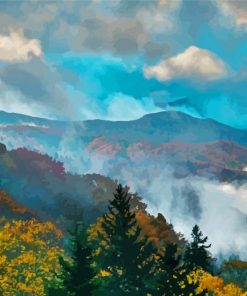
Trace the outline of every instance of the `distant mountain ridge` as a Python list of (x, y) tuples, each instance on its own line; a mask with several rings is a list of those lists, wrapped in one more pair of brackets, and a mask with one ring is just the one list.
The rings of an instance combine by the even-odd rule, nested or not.
[[(19, 217), (23, 207), (28, 209), (26, 215), (34, 215), (43, 220), (51, 219), (67, 226), (66, 222), (84, 215), (88, 222), (93, 221), (106, 211), (106, 202), (115, 190), (117, 180), (130, 186), (131, 191), (137, 191), (143, 198), (152, 214), (162, 212), (176, 227), (180, 227), (180, 216), (187, 217), (183, 222), (186, 228), (191, 223), (206, 226), (205, 217), (209, 217), (223, 208), (225, 218), (238, 217), (233, 222), (234, 228), (246, 224), (246, 214), (241, 209), (241, 203), (246, 193), (247, 169), (247, 131), (233, 128), (210, 119), (200, 119), (178, 112), (169, 111), (147, 115), (135, 121), (110, 122), (101, 120), (90, 120), (82, 122), (70, 122), (54, 121), (15, 114), (0, 113), (0, 144), (0, 160), (0, 189), (9, 194), (14, 200), (5, 197), (0, 203), (1, 209), (10, 217)], [(134, 203), (136, 207), (145, 209), (145, 205), (136, 199)], [(212, 229), (216, 226), (212, 221)], [(235, 208), (239, 201), (240, 207)]]
[(129, 145), (126, 149), (119, 144), (112, 144), (107, 142), (102, 138), (96, 138), (88, 147), (91, 152), (106, 158), (113, 164), (109, 166), (110, 174), (120, 177), (118, 173), (123, 168), (138, 168), (143, 171), (153, 170), (152, 174), (153, 178), (158, 177), (161, 172), (169, 166), (173, 168), (174, 175), (178, 178), (184, 178), (190, 175), (195, 175), (212, 179), (216, 179), (220, 181), (247, 180), (247, 173), (245, 169), (247, 161), (247, 148), (230, 141), (221, 140), (212, 142), (197, 143), (177, 142), (161, 143), (161, 144), (145, 142), (140, 142)]
[[(173, 166), (176, 174), (181, 177), (190, 174), (216, 177), (221, 180), (230, 179), (246, 179), (246, 172), (242, 170), (247, 166), (247, 131), (233, 128), (210, 119), (199, 119), (181, 112), (171, 111), (165, 111), (146, 115), (139, 119), (131, 121), (120, 121), (90, 120), (79, 122), (70, 122), (49, 120), (4, 112), (0, 112), (0, 141), (6, 144), (9, 150), (21, 147), (47, 154), (65, 163), (66, 168), (73, 171), (72, 162), (74, 166), (80, 166), (85, 172), (98, 169), (98, 164), (102, 163), (100, 173), (106, 174), (113, 178), (119, 177), (118, 171), (125, 166), (129, 167), (133, 165), (139, 167), (146, 162), (147, 169), (155, 164), (158, 172), (167, 164)], [(94, 166), (91, 164), (93, 158)]]
[(54, 124), (57, 125), (62, 122), (55, 120), (47, 119), (39, 117), (36, 117), (28, 115), (16, 113), (12, 113), (3, 111), (0, 111), (0, 124), (13, 125), (20, 125), (26, 122), (27, 123), (33, 122), (34, 123), (38, 125), (50, 125)]
[(247, 131), (230, 127), (224, 124), (218, 122), (212, 119), (202, 119), (196, 118), (181, 112), (173, 111), (165, 111), (146, 115), (139, 119), (130, 121), (111, 121), (101, 120), (71, 121), (71, 122), (51, 120), (39, 118), (13, 113), (7, 113), (0, 110), (0, 125), (1, 129), (7, 128), (11, 130), (21, 125), (32, 129), (44, 127), (47, 130), (52, 129), (56, 129), (64, 132), (68, 129), (74, 128), (85, 132), (82, 134), (86, 139), (102, 136), (110, 140), (114, 139), (116, 141), (122, 140), (128, 136), (128, 141), (132, 141), (136, 142), (143, 141), (149, 141), (159, 143), (173, 141), (200, 142), (207, 142), (221, 139), (224, 140), (234, 141), (239, 144), (247, 146)]
[[(127, 136), (129, 142), (150, 141), (156, 143), (161, 143), (173, 141), (196, 142), (208, 142), (218, 140), (228, 140), (247, 146), (247, 131), (245, 130), (236, 129), (220, 123), (212, 119), (202, 119), (196, 118), (181, 112), (173, 111), (162, 111), (164, 112), (155, 113), (146, 115), (139, 119), (131, 121), (118, 121), (114, 122), (99, 120), (84, 121), (85, 128), (89, 133), (87, 134), (92, 135), (99, 134), (110, 140), (114, 139), (116, 141), (125, 139)], [(113, 133), (109, 133), (110, 130)]]

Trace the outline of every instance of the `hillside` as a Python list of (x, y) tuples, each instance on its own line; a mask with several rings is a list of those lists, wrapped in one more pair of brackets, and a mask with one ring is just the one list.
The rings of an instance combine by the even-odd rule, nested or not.
[(13, 135), (17, 133), (24, 137), (28, 135), (39, 140), (40, 137), (50, 135), (61, 137), (62, 135), (71, 134), (71, 130), (79, 136), (83, 138), (84, 144), (97, 137), (101, 136), (110, 141), (127, 143), (129, 144), (142, 141), (148, 142), (159, 143), (174, 141), (183, 142), (209, 142), (217, 140), (227, 140), (235, 142), (241, 145), (247, 146), (247, 132), (244, 130), (236, 129), (220, 123), (211, 119), (201, 119), (190, 116), (181, 112), (171, 111), (164, 111), (164, 112), (149, 114), (137, 120), (129, 121), (118, 121), (90, 120), (79, 122), (65, 122), (36, 118), (12, 113), (0, 112), (1, 133)]
[[(78, 176), (67, 173), (64, 170), (63, 164), (55, 161), (47, 155), (43, 155), (21, 148), (16, 150), (8, 151), (4, 145), (0, 143), (0, 210), (1, 212), (0, 223), (3, 219), (7, 221), (16, 220), (29, 220), (34, 218), (40, 221), (50, 220), (66, 232), (71, 222), (84, 220), (88, 223), (94, 222), (107, 211), (107, 202), (113, 198), (117, 183), (110, 179), (100, 175), (94, 174)], [(167, 222), (161, 213), (156, 216), (148, 214), (146, 205), (137, 194), (133, 194), (130, 203), (133, 210), (137, 211), (137, 219), (145, 233), (156, 243), (161, 245), (168, 241), (184, 243), (183, 237), (175, 232), (172, 225)]]
[(159, 166), (170, 165), (174, 168), (175, 175), (182, 177), (191, 174), (202, 176), (213, 176), (220, 180), (245, 179), (247, 174), (242, 170), (247, 164), (247, 132), (224, 125), (210, 119), (199, 119), (179, 112), (169, 111), (147, 115), (137, 120), (127, 122), (123, 121), (114, 122), (99, 120), (93, 120), (81, 122), (66, 122), (47, 120), (23, 115), (0, 112), (0, 140), (10, 149), (15, 149), (21, 147), (47, 154), (60, 161), (64, 162), (66, 170), (73, 172), (84, 173), (92, 172), (106, 174), (112, 178), (119, 177), (119, 166), (141, 165), (141, 163), (149, 161), (148, 168), (155, 162), (159, 171)]
[(202, 142), (209, 142), (217, 140), (227, 140), (235, 142), (242, 145), (247, 145), (247, 133), (243, 130), (235, 129), (210, 119), (201, 119), (193, 117), (181, 112), (171, 111), (164, 111), (164, 112), (149, 114), (137, 120), (127, 122), (123, 121), (114, 122), (99, 120), (86, 121), (84, 125), (87, 132), (87, 137), (94, 137), (98, 135), (102, 136), (110, 141), (119, 142), (123, 141), (129, 144), (135, 142), (145, 141), (146, 142), (161, 143), (174, 141), (195, 143)]
[(127, 146), (122, 144), (115, 144), (107, 141), (101, 137), (91, 142), (88, 146), (88, 149), (92, 155), (101, 155), (101, 157), (108, 160), (108, 169), (111, 175), (116, 175), (122, 167), (132, 167), (139, 168), (146, 166), (147, 171), (155, 166), (156, 173), (152, 176), (158, 175), (166, 166), (171, 166), (174, 171), (174, 176), (180, 178), (192, 175), (202, 176), (210, 178), (215, 178), (222, 181), (230, 181), (235, 179), (242, 180), (247, 180), (247, 173), (244, 169), (247, 163), (247, 148), (230, 141), (220, 140), (212, 142), (199, 143), (177, 142), (162, 143), (138, 142)]
[(16, 202), (28, 207), (36, 214), (44, 220), (52, 217), (53, 219), (62, 217), (68, 219), (78, 217), (80, 220), (84, 210), (87, 210), (87, 219), (92, 220), (105, 210), (104, 204), (115, 188), (115, 182), (108, 178), (96, 174), (79, 176), (64, 172), (63, 163), (52, 160), (48, 155), (43, 155), (20, 148), (8, 152), (4, 144), (0, 144), (0, 184), (1, 190), (5, 190), (16, 199)]

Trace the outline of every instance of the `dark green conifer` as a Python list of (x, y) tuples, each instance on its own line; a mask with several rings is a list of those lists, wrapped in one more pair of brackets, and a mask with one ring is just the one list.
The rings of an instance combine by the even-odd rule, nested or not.
[(109, 214), (105, 215), (103, 221), (102, 225), (107, 237), (108, 248), (105, 251), (104, 261), (105, 263), (104, 269), (110, 269), (112, 276), (112, 281), (107, 288), (108, 295), (146, 295), (151, 292), (154, 284), (155, 265), (154, 260), (155, 250), (150, 242), (148, 242), (146, 237), (141, 236), (141, 229), (138, 224), (134, 213), (130, 208), (131, 194), (127, 191), (129, 190), (121, 185), (118, 185), (113, 200), (109, 202)]
[(181, 255), (177, 255), (177, 245), (172, 243), (168, 243), (165, 249), (165, 253), (160, 255), (159, 265), (160, 275), (160, 280), (159, 295), (181, 295), (181, 288), (179, 284), (180, 281), (184, 280), (183, 272), (181, 275), (180, 272), (182, 271), (181, 266)]
[[(95, 285), (91, 282), (95, 275), (95, 274), (91, 266), (91, 249), (88, 244), (87, 239), (87, 234), (86, 230), (82, 224), (77, 223), (75, 231), (71, 233), (70, 244), (70, 257), (69, 261), (60, 256), (61, 273), (59, 277), (61, 284), (61, 288), (53, 291), (54, 295), (81, 296), (91, 296), (96, 289)], [(52, 295), (51, 288), (49, 295)]]
[(169, 243), (166, 247), (164, 254), (161, 254), (159, 262), (160, 278), (159, 292), (156, 294), (162, 296), (164, 295), (169, 296), (174, 296), (181, 295), (179, 296), (198, 295), (202, 295), (200, 296), (206, 295), (206, 291), (201, 292), (200, 294), (195, 292), (198, 285), (188, 280), (188, 277), (192, 270), (186, 268), (182, 260), (181, 254), (178, 254), (178, 249), (177, 244)]
[(211, 246), (211, 244), (207, 245), (206, 245), (208, 238), (209, 237), (204, 237), (198, 225), (195, 225), (192, 230), (192, 242), (188, 244), (184, 255), (184, 260), (187, 267), (187, 268), (192, 270), (199, 267), (206, 271), (212, 271), (213, 266), (213, 262), (214, 260), (208, 250)]

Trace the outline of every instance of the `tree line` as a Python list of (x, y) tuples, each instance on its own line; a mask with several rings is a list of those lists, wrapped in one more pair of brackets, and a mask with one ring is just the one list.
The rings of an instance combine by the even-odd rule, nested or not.
[[(87, 226), (81, 221), (75, 223), (68, 234), (63, 227), (59, 227), (50, 221), (42, 221), (32, 216), (28, 218), (26, 214), (26, 209), (17, 205), (8, 195), (0, 192), (0, 204), (11, 208), (12, 216), (0, 216), (0, 296), (36, 296), (119, 295), (140, 295), (153, 296), (166, 295), (170, 296), (177, 295), (185, 296), (192, 295), (247, 296), (247, 262), (240, 260), (237, 256), (233, 256), (219, 264), (215, 264), (215, 260), (210, 253), (211, 246), (197, 225), (193, 227), (190, 242), (186, 241), (182, 236), (174, 231), (172, 225), (167, 223), (164, 217), (160, 213), (156, 218), (146, 212), (145, 204), (141, 203), (136, 194), (130, 194), (125, 186), (118, 185), (113, 199), (109, 201), (108, 210), (105, 215), (98, 217), (94, 223)], [(74, 217), (70, 222), (78, 220)]]
[(113, 200), (109, 200), (108, 213), (103, 216), (100, 222), (100, 226), (93, 238), (90, 239), (90, 235), (95, 229), (86, 228), (83, 223), (77, 223), (74, 229), (70, 234), (69, 257), (59, 256), (60, 269), (56, 276), (56, 285), (47, 287), (47, 294), (51, 296), (111, 295), (118, 296), (124, 295), (143, 296), (179, 295), (183, 296), (192, 295), (207, 295), (207, 289), (198, 289), (198, 281), (194, 279), (197, 272), (208, 272), (213, 273), (214, 259), (209, 251), (211, 245), (207, 243), (208, 238), (203, 235), (198, 225), (194, 226), (192, 230), (192, 239), (182, 250), (176, 243), (169, 243), (164, 247), (159, 248), (144, 235), (136, 219), (136, 214), (130, 206), (131, 196), (126, 187), (119, 184), (116, 189)]

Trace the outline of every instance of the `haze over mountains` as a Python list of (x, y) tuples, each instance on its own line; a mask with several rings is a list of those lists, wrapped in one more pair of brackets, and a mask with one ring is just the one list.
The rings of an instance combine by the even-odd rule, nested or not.
[[(47, 155), (42, 155), (38, 153), (21, 148), (8, 152), (4, 144), (0, 144), (0, 187), (11, 195), (19, 204), (24, 206), (31, 210), (32, 214), (42, 220), (51, 219), (55, 220), (62, 218), (62, 222), (67, 219), (77, 219), (86, 210), (87, 212), (86, 221), (91, 221), (100, 215), (105, 208), (105, 202), (115, 189), (116, 183), (109, 178), (97, 174), (85, 175), (75, 175), (65, 171), (62, 163), (54, 160)], [(0, 210), (5, 211), (2, 207), (3, 200), (0, 200)]]
[[(34, 192), (38, 187), (37, 196), (44, 199), (48, 198), (53, 200), (52, 205), (55, 212), (59, 204), (56, 199), (61, 192), (68, 196), (73, 191), (72, 200), (83, 200), (82, 205), (89, 201), (84, 197), (93, 197), (92, 192), (98, 192), (97, 196), (112, 189), (115, 183), (110, 180), (117, 179), (130, 186), (132, 191), (137, 191), (147, 203), (151, 213), (156, 214), (160, 212), (174, 225), (176, 230), (183, 232), (188, 237), (194, 223), (199, 223), (203, 230), (209, 235), (214, 246), (214, 252), (228, 254), (233, 250), (239, 251), (243, 250), (242, 242), (247, 241), (246, 226), (247, 205), (246, 201), (247, 193), (246, 183), (247, 175), (246, 169), (247, 163), (247, 131), (233, 128), (210, 119), (200, 119), (192, 117), (181, 112), (166, 111), (147, 115), (137, 120), (116, 122), (99, 120), (92, 120), (81, 122), (66, 122), (49, 120), (4, 112), (0, 112), (0, 141), (6, 145), (9, 150), (18, 149), (7, 153), (11, 159), (17, 157), (20, 163), (24, 162), (18, 171), (25, 177), (34, 178), (33, 183)], [(63, 162), (66, 172), (66, 182), (53, 175), (53, 166), (62, 168), (58, 161)], [(43, 154), (48, 154), (57, 162), (52, 165), (46, 165), (52, 161), (48, 156), (40, 156), (19, 148), (21, 147)], [(228, 234), (224, 236), (225, 241), (220, 238), (224, 231), (221, 224), (228, 226)], [(80, 176), (75, 174), (98, 173), (112, 179), (94, 175)], [(15, 192), (25, 187), (21, 177)], [(14, 181), (15, 171), (12, 167), (8, 174)], [(32, 173), (34, 162), (36, 169)], [(38, 184), (41, 179), (43, 185)], [(56, 195), (55, 201), (51, 198)]]
[(67, 170), (80, 173), (93, 172), (108, 174), (112, 177), (118, 177), (119, 167), (132, 163), (143, 163), (143, 161), (155, 162), (157, 166), (172, 165), (177, 171), (178, 176), (185, 176), (189, 173), (208, 176), (212, 174), (220, 179), (243, 179), (247, 174), (243, 171), (247, 163), (247, 131), (233, 128), (210, 119), (198, 119), (180, 112), (166, 111), (147, 115), (137, 120), (131, 121), (114, 121), (92, 120), (81, 122), (61, 122), (2, 112), (0, 114), (0, 141), (6, 144), (9, 149), (22, 147), (42, 153), (46, 153), (59, 160), (64, 162)]
[(42, 128), (48, 132), (57, 131), (58, 135), (64, 132), (72, 126), (86, 132), (81, 134), (84, 138), (85, 142), (89, 141), (98, 136), (102, 136), (108, 140), (121, 141), (124, 139), (129, 143), (140, 141), (151, 141), (155, 143), (159, 143), (172, 141), (203, 142), (219, 140), (229, 140), (247, 146), (247, 136), (246, 131), (230, 127), (211, 119), (201, 119), (193, 117), (181, 112), (171, 111), (165, 111), (146, 115), (139, 119), (131, 121), (118, 121), (90, 120), (79, 122), (70, 122), (50, 120), (12, 113), (8, 113), (1, 111), (0, 118), (1, 128), (15, 129), (19, 126), (34, 128)]

